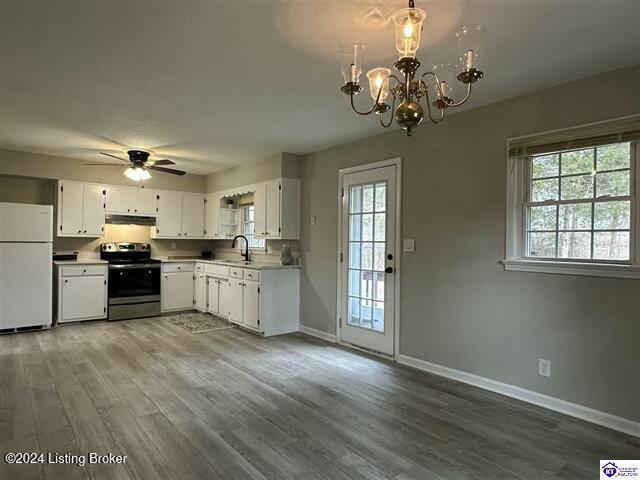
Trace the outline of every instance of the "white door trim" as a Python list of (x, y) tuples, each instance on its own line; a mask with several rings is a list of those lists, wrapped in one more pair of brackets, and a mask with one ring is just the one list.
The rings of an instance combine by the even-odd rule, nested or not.
[[(341, 338), (340, 318), (342, 314), (342, 269), (340, 256), (342, 248), (342, 236), (343, 232), (342, 217), (343, 197), (342, 199), (343, 181), (345, 174), (365, 171), (383, 167), (396, 166), (396, 238), (394, 256), (396, 260), (395, 266), (394, 317), (394, 350), (393, 357), (396, 361), (400, 353), (399, 346), (401, 317), (400, 312), (401, 266), (401, 215), (402, 157), (397, 157), (390, 159), (346, 168), (338, 170), (338, 188), (337, 195), (338, 217), (337, 253), (336, 264), (337, 268), (336, 313), (335, 324), (336, 334), (335, 338), (337, 343), (342, 343)], [(344, 345), (354, 348), (349, 343)]]

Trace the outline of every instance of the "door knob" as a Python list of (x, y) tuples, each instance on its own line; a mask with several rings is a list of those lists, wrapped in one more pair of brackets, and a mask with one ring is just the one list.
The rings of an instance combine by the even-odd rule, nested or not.
[(386, 273), (393, 273), (393, 268), (391, 267), (386, 267), (385, 270)]

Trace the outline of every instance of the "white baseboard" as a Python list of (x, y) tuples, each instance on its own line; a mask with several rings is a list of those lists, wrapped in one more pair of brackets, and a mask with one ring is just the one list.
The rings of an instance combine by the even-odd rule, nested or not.
[(640, 437), (640, 422), (635, 421), (556, 398), (473, 374), (432, 363), (405, 355), (399, 354), (396, 359), (398, 363), (441, 376), (491, 391), (552, 410), (602, 426), (634, 436)]
[(336, 336), (332, 334), (305, 326), (304, 325), (300, 325), (299, 331), (302, 333), (319, 338), (332, 343), (336, 343)]

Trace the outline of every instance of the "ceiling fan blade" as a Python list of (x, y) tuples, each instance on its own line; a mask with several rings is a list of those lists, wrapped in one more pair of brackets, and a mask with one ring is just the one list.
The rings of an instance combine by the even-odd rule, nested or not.
[(153, 165), (148, 165), (147, 168), (163, 172), (181, 176), (186, 174), (186, 172), (178, 170), (161, 167), (157, 167)]
[(161, 159), (155, 161), (149, 162), (149, 165), (175, 165), (175, 162), (172, 161), (168, 159)]
[(86, 166), (120, 166), (118, 167), (124, 166), (120, 164), (110, 163), (89, 163), (87, 164), (83, 164)]
[(99, 152), (100, 154), (114, 158), (115, 158), (121, 161), (128, 163), (130, 162), (130, 160), (124, 159), (114, 155), (107, 153), (103, 152)]

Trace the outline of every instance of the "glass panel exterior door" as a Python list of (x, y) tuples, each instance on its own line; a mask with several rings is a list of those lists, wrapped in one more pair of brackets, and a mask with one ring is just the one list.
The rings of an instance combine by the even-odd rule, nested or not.
[(395, 280), (395, 244), (396, 166), (388, 166), (345, 174), (343, 178), (342, 225), (342, 280), (341, 284), (342, 320), (340, 335), (341, 340), (362, 347), (392, 355), (393, 351)]
[(348, 295), (348, 311), (347, 322), (351, 325), (384, 333), (385, 314), (384, 309), (386, 237), (386, 199), (387, 183), (385, 181), (360, 185), (349, 186), (349, 216)]

